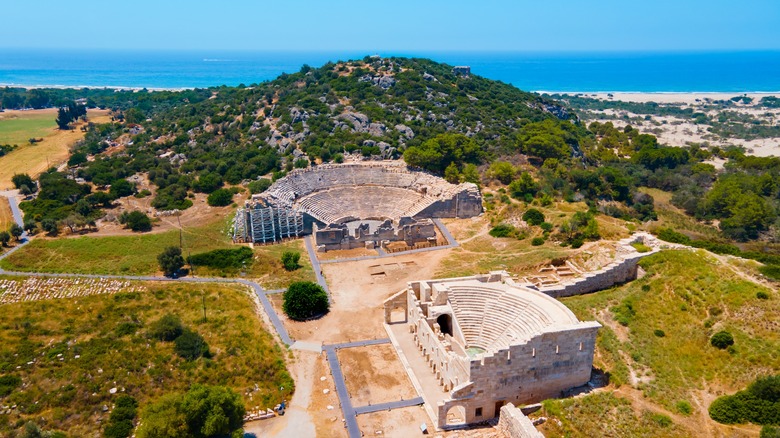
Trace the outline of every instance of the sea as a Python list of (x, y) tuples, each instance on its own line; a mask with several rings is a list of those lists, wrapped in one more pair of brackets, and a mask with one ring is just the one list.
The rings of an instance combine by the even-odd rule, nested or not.
[(297, 72), (305, 64), (316, 67), (330, 61), (357, 59), (372, 55), (422, 57), (449, 64), (470, 66), (472, 73), (511, 84), (523, 90), (559, 92), (621, 92), (664, 93), (731, 92), (780, 92), (780, 51), (700, 52), (440, 52), (314, 52), (146, 51), (0, 49), (0, 86), (99, 87), (165, 89), (200, 88), (225, 85), (229, 86), (250, 85), (274, 79), (280, 74)]

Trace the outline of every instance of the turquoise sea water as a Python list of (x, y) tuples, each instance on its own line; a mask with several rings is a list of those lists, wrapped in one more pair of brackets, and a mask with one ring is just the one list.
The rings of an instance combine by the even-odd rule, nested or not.
[[(400, 52), (378, 53), (383, 56), (419, 56), (454, 65), (469, 65), (476, 74), (510, 83), (524, 90), (539, 91), (569, 91), (701, 92), (780, 92), (780, 51), (758, 52), (592, 53), (550, 53)], [(324, 62), (360, 58), (373, 53), (317, 52), (207, 52), (189, 51), (167, 52), (16, 50), (0, 49), (0, 85), (177, 88), (247, 85), (273, 79), (283, 72), (297, 72), (303, 64), (320, 67)]]

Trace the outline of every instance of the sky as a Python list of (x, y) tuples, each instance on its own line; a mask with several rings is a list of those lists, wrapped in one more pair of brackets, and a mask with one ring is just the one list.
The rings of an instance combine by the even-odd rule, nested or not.
[(46, 0), (5, 1), (0, 9), (5, 18), (0, 29), (0, 48), (140, 49), (204, 50), (421, 52), (442, 51), (609, 51), (780, 50), (780, 0), (558, 0), (554, 1), (534, 0), (416, 0), (354, 1), (332, 0), (220, 0), (135, 0), (131, 1), (77, 0), (69, 2)]

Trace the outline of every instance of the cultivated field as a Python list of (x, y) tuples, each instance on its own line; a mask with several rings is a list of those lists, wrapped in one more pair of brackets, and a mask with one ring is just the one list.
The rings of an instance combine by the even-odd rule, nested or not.
[[(0, 190), (12, 187), (11, 178), (16, 173), (28, 173), (34, 178), (48, 168), (58, 166), (67, 160), (69, 156), (70, 147), (85, 135), (79, 128), (81, 124), (76, 124), (73, 130), (61, 131), (56, 128), (55, 122), (57, 110), (52, 109), (28, 111), (7, 111), (0, 114), (0, 144), (15, 144), (19, 147), (0, 159)], [(98, 123), (104, 123), (109, 121), (108, 111), (99, 110), (90, 110), (88, 116), (90, 121)], [(32, 145), (27, 141), (31, 138), (43, 138), (41, 142)]]
[(7, 198), (3, 196), (0, 196), (0, 231), (8, 230), (14, 221), (11, 209)]
[[(99, 436), (110, 414), (102, 406), (110, 407), (119, 394), (126, 393), (137, 399), (141, 407), (164, 394), (185, 390), (193, 383), (226, 385), (240, 393), (247, 407), (273, 407), (281, 397), (290, 397), (295, 384), (286, 370), (282, 352), (262, 325), (255, 302), (244, 288), (224, 285), (180, 285), (143, 283), (148, 292), (120, 292), (113, 295), (99, 295), (0, 305), (0, 374), (21, 377), (21, 385), (0, 401), (1, 406), (17, 406), (0, 417), (0, 435), (5, 436), (29, 418), (47, 429), (61, 429), (71, 436)], [(186, 361), (174, 353), (173, 343), (158, 341), (147, 336), (150, 325), (167, 312), (178, 314), (185, 326), (203, 335), (213, 357)], [(202, 297), (205, 301), (207, 321), (203, 320)]]

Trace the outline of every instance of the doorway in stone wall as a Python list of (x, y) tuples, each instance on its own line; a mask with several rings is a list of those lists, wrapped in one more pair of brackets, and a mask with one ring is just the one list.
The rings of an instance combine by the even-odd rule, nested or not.
[(447, 314), (442, 314), (437, 317), (437, 322), (441, 328), (441, 332), (447, 334), (451, 336), (453, 335), (452, 324), (452, 319), (451, 315)]
[(500, 410), (506, 403), (507, 402), (502, 400), (495, 403), (495, 405), (494, 416), (497, 417), (500, 415)]

